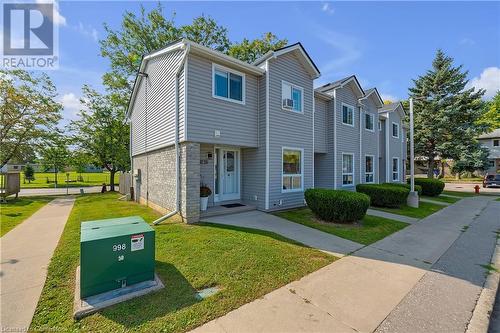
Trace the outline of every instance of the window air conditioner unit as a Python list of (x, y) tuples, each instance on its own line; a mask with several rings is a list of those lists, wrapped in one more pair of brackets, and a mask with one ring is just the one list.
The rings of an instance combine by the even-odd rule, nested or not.
[(293, 100), (291, 99), (285, 98), (287, 99), (283, 99), (283, 108), (292, 109), (293, 107)]

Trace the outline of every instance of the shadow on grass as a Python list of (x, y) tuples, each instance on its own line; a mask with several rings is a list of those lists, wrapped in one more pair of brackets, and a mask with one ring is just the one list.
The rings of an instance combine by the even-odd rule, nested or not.
[(157, 260), (155, 264), (157, 273), (164, 284), (165, 288), (151, 294), (139, 297), (116, 305), (101, 311), (101, 315), (113, 321), (122, 325), (128, 329), (132, 329), (156, 318), (164, 316), (190, 306), (200, 301), (196, 297), (196, 290), (176, 267), (170, 263), (162, 262)]
[(220, 224), (209, 222), (199, 222), (194, 225), (201, 226), (207, 226), (215, 228), (230, 230), (259, 235), (269, 237), (276, 240), (303, 247), (312, 248), (304, 244), (294, 240), (285, 237), (270, 231), (266, 231), (258, 229), (243, 227), (228, 225), (224, 224)]

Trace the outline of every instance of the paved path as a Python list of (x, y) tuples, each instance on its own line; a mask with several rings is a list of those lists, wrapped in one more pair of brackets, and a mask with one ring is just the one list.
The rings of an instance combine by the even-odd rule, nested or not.
[(74, 203), (74, 198), (59, 198), (50, 202), (35, 213), (0, 239), (1, 256), (0, 271), (0, 281), (1, 285), (0, 298), (0, 331), (25, 331), (29, 327), (39, 298), (46, 279), (47, 267), (57, 244)]
[(500, 227), (500, 202), (491, 201), (481, 214), (470, 225), (422, 278), (405, 298), (391, 313), (378, 329), (377, 332), (465, 332), (486, 279), (487, 270), (480, 266), (489, 264), (496, 245), (496, 232)]
[[(483, 227), (483, 221), (491, 217), (489, 207), (487, 212), (483, 212), (493, 198), (483, 197), (467, 198), (393, 234), (378, 242), (363, 248), (297, 281), (291, 283), (198, 328), (194, 332), (268, 332), (272, 331), (301, 332), (373, 332), (403, 300), (434, 264), (441, 269), (455, 270), (458, 283), (455, 287), (472, 283), (466, 279), (477, 278), (476, 272), (469, 276), (472, 258), (463, 269), (455, 264), (462, 256), (476, 256), (470, 246), (465, 246), (463, 251), (454, 253), (448, 262), (436, 264), (458, 238), (468, 233), (462, 231), (465, 225), (471, 225), (479, 215), (486, 214), (484, 218), (476, 221), (482, 233), (491, 226), (489, 222)], [(446, 304), (457, 303), (450, 311), (460, 306), (460, 292), (455, 295), (440, 290), (441, 295), (445, 294), (456, 298), (448, 299)], [(482, 242), (475, 233), (474, 227), (470, 227), (471, 237), (466, 243)], [(431, 306), (433, 301), (439, 302), (433, 294), (422, 294)], [(413, 332), (422, 329), (414, 326), (402, 332)], [(479, 245), (481, 256), (487, 252), (486, 246)], [(448, 273), (435, 271), (442, 278), (446, 278)]]
[(220, 224), (258, 229), (273, 232), (311, 247), (317, 248), (324, 251), (329, 252), (339, 257), (350, 253), (365, 246), (348, 240), (296, 223), (291, 222), (276, 216), (255, 210), (255, 211), (227, 215), (203, 218), (204, 221)]
[(399, 221), (407, 223), (412, 224), (419, 221), (421, 219), (409, 217), (397, 214), (395, 214), (387, 212), (374, 209), (368, 209), (367, 214), (368, 215), (376, 216), (385, 218)]
[[(27, 188), (29, 189), (21, 189), (19, 196), (37, 196), (58, 195), (66, 195), (66, 188), (45, 188), (33, 189)], [(85, 193), (100, 193), (102, 186), (92, 186), (90, 187), (82, 187)], [(80, 194), (80, 187), (75, 187), (71, 188), (68, 188), (68, 194)], [(118, 186), (115, 186), (115, 190), (118, 191)], [(107, 189), (110, 190), (108, 185)]]
[(425, 202), (435, 204), (437, 205), (448, 206), (452, 204), (450, 203), (439, 201), (434, 200), (425, 198), (420, 198), (421, 203), (422, 202)]

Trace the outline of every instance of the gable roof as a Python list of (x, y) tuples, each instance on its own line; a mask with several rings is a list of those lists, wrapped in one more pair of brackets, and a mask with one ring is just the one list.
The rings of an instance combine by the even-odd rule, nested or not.
[(365, 94), (364, 98), (367, 98), (374, 93), (375, 93), (376, 96), (378, 101), (379, 101), (379, 106), (383, 106), (384, 104), (382, 99), (376, 87), (372, 87), (374, 88), (370, 88), (366, 90), (365, 89)]
[(365, 93), (355, 75), (351, 75), (342, 79), (329, 83), (315, 89), (318, 91), (325, 93), (332, 90), (336, 88), (342, 87), (346, 85), (351, 83), (354, 84), (357, 89), (358, 89), (359, 95), (361, 97), (365, 95)]
[(487, 139), (500, 138), (500, 128), (496, 129), (491, 132), (483, 134), (479, 136), (478, 135), (478, 139)]
[(311, 75), (313, 79), (318, 78), (321, 74), (318, 68), (300, 42), (293, 44), (274, 50), (268, 52), (264, 55), (252, 63), (253, 65), (257, 66), (261, 64), (265, 61), (272, 57), (275, 58), (284, 54), (291, 52), (297, 52), (301, 55), (300, 59), (301, 58), (306, 69)]

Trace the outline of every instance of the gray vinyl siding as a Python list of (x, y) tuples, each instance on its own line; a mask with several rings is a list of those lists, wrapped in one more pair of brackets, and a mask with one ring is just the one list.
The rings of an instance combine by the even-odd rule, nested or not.
[(334, 111), (334, 101), (332, 100), (326, 103), (325, 122), (326, 130), (325, 128), (326, 136), (326, 153), (316, 153), (314, 157), (314, 166), (315, 188), (321, 188), (334, 189), (334, 116), (333, 118)]
[(314, 140), (315, 138), (315, 148), (314, 146), (315, 153), (327, 153), (327, 133), (326, 135), (327, 127), (327, 105), (328, 101), (322, 100), (324, 99), (315, 98), (315, 120), (314, 125), (315, 135)]
[[(361, 170), (361, 178), (360, 183), (366, 183), (366, 178), (365, 174), (366, 170), (365, 155), (372, 155), (374, 164), (374, 182), (378, 184), (378, 168), (379, 170), (378, 161), (379, 136), (378, 129), (378, 113), (376, 105), (373, 99), (373, 93), (369, 98), (363, 101), (364, 106), (363, 108), (362, 131), (362, 147)], [(366, 123), (365, 114), (369, 114), (373, 115), (374, 125), (374, 130), (370, 131), (366, 129)]]
[[(175, 138), (175, 86), (176, 74), (184, 52), (179, 50), (171, 52), (159, 57), (150, 60), (145, 70), (148, 75), (147, 79), (141, 77), (135, 101), (131, 111), (132, 147), (131, 146), (133, 156), (174, 144)], [(182, 103), (179, 110), (180, 115), (179, 120), (179, 132), (183, 135), (184, 131), (184, 108)], [(183, 97), (183, 88), (179, 90)], [(146, 102), (146, 88), (147, 90), (147, 105)], [(183, 136), (179, 136), (182, 141)], [(181, 82), (180, 86), (184, 86)]]
[[(359, 183), (360, 179), (359, 164), (360, 157), (359, 150), (359, 109), (357, 106), (357, 97), (354, 91), (348, 86), (338, 89), (336, 94), (337, 98), (336, 102), (337, 104), (337, 129), (337, 152), (336, 156), (337, 174), (337, 189), (354, 189), (355, 185)], [(349, 153), (354, 154), (354, 184), (346, 186), (342, 185), (342, 153)], [(344, 103), (354, 107), (354, 127), (346, 125), (342, 123), (342, 104)]]
[[(188, 69), (187, 82), (188, 88), (187, 111), (187, 141), (206, 143), (223, 144), (246, 147), (257, 147), (258, 100), (257, 83), (257, 77), (247, 73), (246, 77), (245, 105), (212, 97), (212, 61), (192, 54), (188, 58)], [(214, 135), (215, 130), (220, 130), (220, 138)]]
[(386, 162), (386, 120), (384, 119), (380, 119), (381, 125), (381, 129), (379, 132), (379, 182), (382, 183), (387, 182), (386, 173), (386, 167), (387, 169)]
[[(269, 160), (269, 210), (304, 205), (304, 191), (296, 192), (282, 193), (282, 147), (303, 149), (303, 190), (313, 187), (313, 112), (312, 108), (313, 102), (313, 81), (294, 54), (287, 53), (274, 59), (269, 60)], [(303, 100), (304, 109), (302, 114), (282, 109), (282, 80), (301, 87), (304, 93)], [(282, 199), (282, 206), (278, 204)]]
[(266, 79), (265, 75), (258, 79), (258, 128), (257, 132), (258, 136), (258, 148), (248, 148), (242, 149), (242, 159), (241, 163), (242, 167), (242, 187), (241, 198), (245, 201), (252, 202), (261, 210), (265, 210), (265, 195), (266, 143)]
[[(389, 161), (390, 181), (392, 181), (392, 159), (395, 157), (399, 158), (399, 182), (403, 181), (403, 177), (404, 149), (404, 141), (405, 135), (402, 127), (402, 123), (401, 118), (398, 112), (389, 112), (389, 120), (388, 118), (389, 126), (389, 133), (388, 137), (389, 143)], [(392, 122), (399, 124), (399, 138), (394, 138), (392, 135)]]

